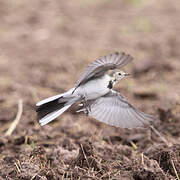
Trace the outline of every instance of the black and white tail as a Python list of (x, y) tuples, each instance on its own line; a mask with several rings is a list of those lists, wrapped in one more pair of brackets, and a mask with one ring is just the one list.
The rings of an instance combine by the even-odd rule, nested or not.
[(41, 126), (42, 126), (50, 122), (55, 119), (67, 110), (69, 107), (80, 99), (80, 97), (76, 96), (72, 96), (72, 92), (74, 89), (74, 88), (63, 94), (56, 95), (41, 101), (36, 104), (36, 107), (37, 117)]

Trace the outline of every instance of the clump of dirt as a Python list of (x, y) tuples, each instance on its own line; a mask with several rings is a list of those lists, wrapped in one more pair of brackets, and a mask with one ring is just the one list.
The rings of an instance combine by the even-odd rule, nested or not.
[(176, 121), (180, 120), (178, 119), (180, 116), (180, 104), (176, 104), (175, 106), (166, 110), (161, 108), (158, 108), (159, 119), (162, 121), (164, 121), (171, 122), (172, 120)]
[(134, 94), (135, 98), (140, 99), (144, 99), (142, 100), (146, 99), (149, 99), (154, 100), (158, 98), (156, 93), (150, 92), (135, 92)]
[(165, 132), (172, 135), (172, 136), (176, 137), (180, 135), (179, 128), (180, 130), (180, 125), (179, 121), (180, 115), (180, 105), (178, 104), (174, 105), (173, 107), (166, 110), (162, 108), (158, 108), (159, 119), (160, 119), (162, 125), (161, 126), (159, 129), (164, 129), (164, 133)]
[(148, 156), (151, 157), (149, 158), (156, 160), (159, 164), (159, 165), (166, 174), (168, 173), (176, 178), (177, 178), (177, 175), (180, 176), (180, 144), (176, 144), (170, 147), (158, 149), (154, 149), (154, 151), (150, 153), (152, 154)]
[(30, 155), (30, 158), (31, 162), (32, 162), (36, 164), (41, 164), (42, 165), (41, 169), (42, 168), (47, 166), (47, 160), (45, 150), (43, 147), (39, 146), (33, 150)]
[(147, 179), (149, 180), (153, 180), (158, 179), (156, 180), (163, 179), (161, 180), (166, 179), (171, 177), (169, 176), (162, 170), (157, 161), (156, 161), (152, 159), (150, 159), (142, 154), (140, 159), (139, 157), (139, 159), (134, 162), (137, 163), (134, 167), (133, 170), (133, 175), (132, 175), (135, 180), (143, 180)]
[(93, 149), (93, 147), (91, 143), (89, 142), (85, 142), (87, 143), (79, 144), (80, 148), (79, 146), (79, 153), (76, 159), (75, 160), (74, 165), (77, 166), (78, 166), (82, 168), (92, 168), (96, 171), (98, 171), (101, 169), (98, 167), (98, 163), (96, 159), (97, 159), (94, 154)]

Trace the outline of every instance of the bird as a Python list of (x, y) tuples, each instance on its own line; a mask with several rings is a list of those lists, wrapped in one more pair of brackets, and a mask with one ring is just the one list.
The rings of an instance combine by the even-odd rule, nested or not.
[(77, 113), (82, 112), (100, 121), (109, 125), (118, 127), (123, 128), (134, 128), (141, 127), (150, 123), (154, 118), (153, 116), (145, 113), (139, 110), (129, 103), (125, 97), (118, 92), (112, 89), (118, 82), (124, 78), (129, 76), (131, 74), (125, 72), (120, 69), (129, 63), (132, 62), (133, 58), (132, 56), (123, 52), (116, 52), (114, 53), (100, 57), (88, 65), (73, 88), (64, 93), (53, 96), (43, 100), (37, 103), (36, 106), (37, 117), (41, 126), (45, 125), (58, 117), (62, 114), (74, 104), (78, 102), (80, 109), (76, 111)]

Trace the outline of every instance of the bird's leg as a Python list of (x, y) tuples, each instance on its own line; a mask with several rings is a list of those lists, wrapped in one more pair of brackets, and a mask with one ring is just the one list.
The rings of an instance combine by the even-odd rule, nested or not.
[(84, 95), (83, 99), (84, 107), (85, 107), (87, 112), (89, 113), (91, 110), (90, 104), (88, 102), (85, 97)]
[(82, 112), (84, 112), (87, 116), (88, 114), (88, 112), (86, 108), (82, 108), (82, 109), (76, 111), (77, 113)]
[(82, 109), (76, 112), (81, 112), (82, 111), (86, 114), (88, 115), (91, 110), (90, 106), (85, 97), (84, 95), (82, 98), (81, 104), (80, 102), (79, 106), (83, 108)]

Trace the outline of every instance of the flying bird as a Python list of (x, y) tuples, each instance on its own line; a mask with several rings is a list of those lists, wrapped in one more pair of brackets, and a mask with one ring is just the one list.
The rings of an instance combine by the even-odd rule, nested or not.
[[(83, 112), (88, 115), (100, 121), (113, 126), (124, 128), (131, 128), (140, 127), (148, 123), (154, 119), (153, 116), (144, 113), (137, 109), (126, 100), (126, 98), (116, 91), (112, 90), (116, 83), (125, 77), (129, 76), (130, 74), (120, 70), (119, 69), (131, 62), (133, 60), (132, 56), (124, 53), (125, 52), (119, 53), (117, 52), (100, 58), (96, 60), (90, 64), (88, 66), (82, 74), (76, 84), (75, 87), (64, 93), (53, 96), (48, 98), (41, 101), (36, 104), (36, 110), (38, 119), (41, 126), (45, 125), (58, 117), (63, 113), (75, 103), (79, 102), (80, 109), (76, 112)], [(111, 73), (108, 72), (111, 70)]]

